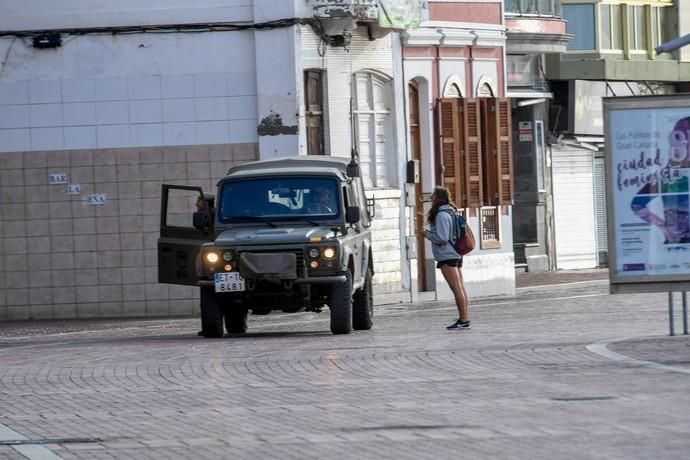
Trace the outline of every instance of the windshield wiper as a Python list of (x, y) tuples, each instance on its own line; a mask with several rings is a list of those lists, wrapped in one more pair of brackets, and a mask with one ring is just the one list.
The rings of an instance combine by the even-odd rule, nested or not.
[(291, 216), (289, 217), (281, 218), (278, 220), (289, 221), (303, 221), (315, 226), (323, 226), (323, 224), (313, 220), (300, 216)]
[(278, 226), (271, 221), (263, 217), (253, 216), (232, 216), (231, 219), (237, 221), (254, 222), (265, 223), (269, 225), (274, 228), (278, 228), (276, 227)]

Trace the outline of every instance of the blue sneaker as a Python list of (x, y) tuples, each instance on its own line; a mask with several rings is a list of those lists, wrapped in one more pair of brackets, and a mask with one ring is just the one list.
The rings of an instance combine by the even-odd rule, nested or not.
[(446, 329), (451, 330), (470, 330), (472, 327), (470, 323), (470, 321), (461, 322), (459, 319), (450, 325), (446, 327)]

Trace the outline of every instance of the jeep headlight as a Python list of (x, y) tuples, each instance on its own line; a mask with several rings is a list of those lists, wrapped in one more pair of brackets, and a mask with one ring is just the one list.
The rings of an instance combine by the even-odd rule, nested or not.
[(231, 252), (229, 251), (225, 251), (223, 254), (223, 260), (226, 262), (231, 262), (233, 257)]
[(205, 258), (208, 263), (214, 264), (218, 262), (219, 258), (219, 257), (218, 253), (211, 251), (210, 251), (206, 253)]
[(309, 251), (309, 257), (313, 259), (315, 259), (319, 257), (319, 250), (316, 248), (311, 248)]
[(331, 260), (333, 260), (336, 256), (336, 249), (333, 247), (328, 247), (323, 250), (323, 255), (324, 259)]

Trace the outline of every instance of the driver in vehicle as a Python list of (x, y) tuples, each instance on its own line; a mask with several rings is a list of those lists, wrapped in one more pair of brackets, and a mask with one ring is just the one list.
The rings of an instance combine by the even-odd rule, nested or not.
[(333, 198), (329, 189), (325, 187), (318, 187), (314, 190), (315, 196), (314, 194), (313, 202), (309, 204), (307, 208), (309, 212), (320, 213), (328, 213), (332, 214), (335, 213), (335, 206)]

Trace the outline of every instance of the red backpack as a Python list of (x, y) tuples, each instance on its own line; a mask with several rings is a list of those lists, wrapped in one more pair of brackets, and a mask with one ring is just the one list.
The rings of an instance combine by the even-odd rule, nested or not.
[(463, 216), (456, 212), (448, 210), (443, 210), (451, 215), (452, 219), (451, 235), (449, 241), (459, 255), (464, 256), (473, 250), (475, 246), (475, 238), (470, 226), (468, 226), (466, 221)]

